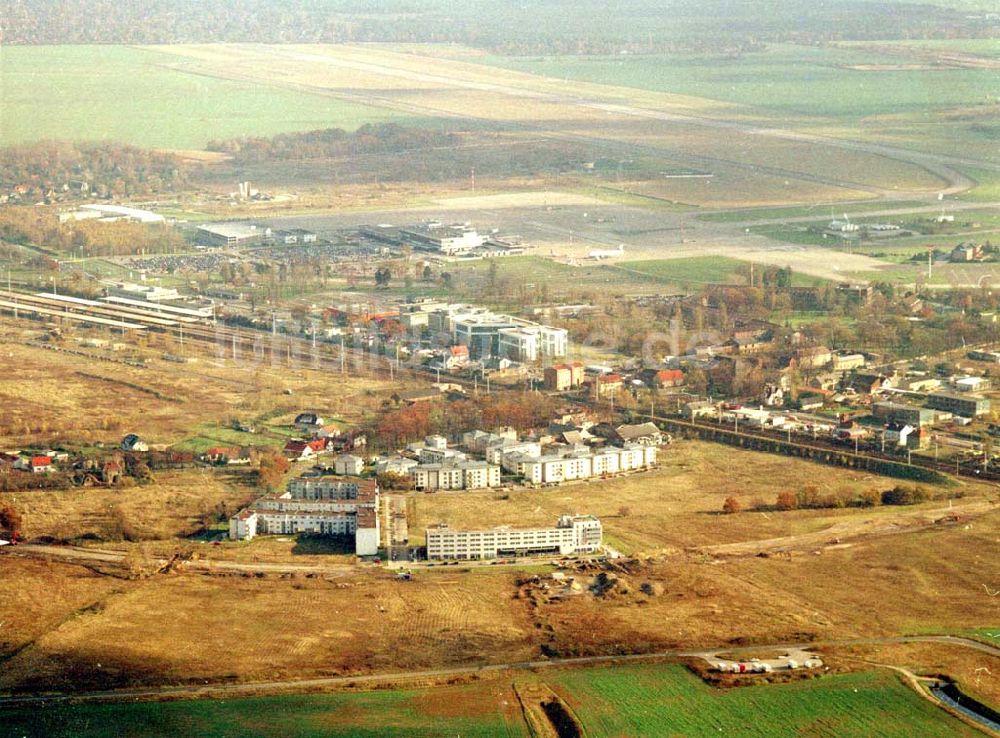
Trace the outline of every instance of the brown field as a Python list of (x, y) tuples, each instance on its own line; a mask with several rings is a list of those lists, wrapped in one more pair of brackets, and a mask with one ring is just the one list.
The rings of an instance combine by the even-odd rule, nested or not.
[(38, 637), (78, 614), (82, 610), (99, 602), (111, 592), (122, 587), (123, 581), (101, 575), (80, 566), (57, 564), (5, 555), (0, 570), (0, 586), (4, 594), (0, 601), (0, 661), (5, 660), (16, 651), (25, 647)]
[[(133, 352), (151, 361), (145, 369), (23, 345), (22, 341), (36, 334), (20, 326), (4, 338), (5, 361), (0, 366), (0, 404), (5, 409), (0, 424), (0, 448), (63, 443), (75, 447), (99, 442), (116, 446), (126, 432), (138, 432), (151, 444), (171, 445), (188, 438), (206, 427), (217, 428), (236, 416), (245, 419), (293, 415), (298, 409), (313, 409), (349, 422), (359, 422), (391, 385), (372, 379), (340, 379), (333, 383), (329, 372), (303, 368), (218, 358), (212, 351), (188, 344), (183, 350), (173, 338), (155, 335), (139, 340)], [(184, 353), (197, 359), (195, 363), (177, 364), (161, 360), (166, 350)], [(76, 350), (76, 342), (69, 337), (63, 345)], [(248, 436), (244, 443), (260, 442), (255, 436)], [(4, 320), (0, 324), (9, 329), (13, 324)]]
[(156, 472), (153, 483), (121, 488), (84, 488), (49, 491), (35, 490), (0, 494), (0, 503), (13, 502), (24, 518), (23, 535), (27, 538), (50, 537), (60, 540), (87, 538), (114, 540), (117, 534), (113, 526), (119, 521), (127, 527), (130, 537), (154, 540), (188, 536), (200, 530), (207, 521), (214, 523), (218, 512), (224, 509), (231, 514), (259, 494), (242, 477), (242, 473), (219, 472), (205, 468)]
[[(237, 678), (264, 680), (429, 667), (444, 664), (524, 659), (536, 652), (535, 638), (521, 606), (511, 598), (513, 574), (491, 571), (397, 583), (384, 574), (335, 579), (212, 577), (189, 574), (162, 576), (134, 584), (109, 599), (101, 612), (68, 621), (38, 639), (34, 647), (8, 661), (0, 678), (0, 690), (41, 684), (77, 688), (107, 684)], [(0, 619), (6, 618), (7, 602), (0, 604)]]

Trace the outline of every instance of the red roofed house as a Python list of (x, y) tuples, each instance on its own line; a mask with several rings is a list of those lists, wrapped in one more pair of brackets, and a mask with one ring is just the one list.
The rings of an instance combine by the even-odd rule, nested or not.
[(289, 460), (296, 461), (305, 460), (310, 458), (315, 455), (315, 451), (308, 442), (299, 440), (293, 440), (287, 442), (284, 448), (284, 454)]
[(683, 386), (685, 382), (685, 377), (683, 371), (679, 369), (658, 370), (653, 376), (651, 382), (652, 386), (656, 388), (663, 388)]
[(448, 348), (445, 363), (446, 368), (450, 369), (463, 367), (467, 365), (470, 357), (468, 347), (464, 345), (456, 345)]
[(54, 471), (53, 463), (51, 457), (39, 455), (20, 459), (15, 465), (16, 468), (33, 473), (46, 473)]

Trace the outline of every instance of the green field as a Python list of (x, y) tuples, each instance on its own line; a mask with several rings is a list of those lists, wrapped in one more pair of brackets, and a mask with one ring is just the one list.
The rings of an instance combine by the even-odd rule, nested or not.
[[(837, 738), (971, 736), (980, 734), (919, 697), (888, 672), (849, 674), (787, 684), (720, 690), (709, 687), (680, 665), (641, 665), (546, 672), (542, 677), (569, 705), (589, 736), (705, 736), (717, 734), (766, 737), (833, 736)], [(29, 738), (175, 738), (260, 738), (272, 736), (286, 738), (373, 738), (449, 736), (495, 738), (529, 735), (515, 698), (506, 681), (436, 689), (183, 702), (100, 704), (14, 709), (0, 713), (5, 735)]]
[(971, 177), (977, 182), (977, 186), (969, 191), (958, 195), (958, 199), (977, 202), (994, 202), (1000, 200), (1000, 172), (989, 170), (963, 168), (963, 173)]
[[(518, 713), (511, 711), (509, 718), (487, 688), (476, 686), (441, 689), (433, 694), (423, 691), (372, 692), (368, 693), (180, 702), (91, 705), (0, 712), (1, 735), (28, 738), (236, 738), (434, 738), (444, 735), (485, 738), (520, 737), (529, 735)], [(465, 714), (453, 704), (466, 706)]]
[[(620, 271), (651, 277), (668, 284), (746, 284), (748, 279), (748, 262), (721, 256), (696, 257), (623, 262), (617, 265)], [(822, 279), (801, 274), (793, 273), (792, 281), (795, 286), (810, 286), (822, 283)]]
[[(850, 46), (859, 46), (876, 44), (880, 45), (885, 44), (904, 48), (923, 49), (929, 49), (939, 51), (958, 51), (992, 57), (1000, 57), (1000, 39), (992, 38), (978, 38), (974, 39), (930, 39), (908, 40), (864, 41), (845, 42), (841, 45)], [(978, 0), (971, 0), (970, 5), (971, 6)]]
[(97, 46), (0, 46), (0, 142), (5, 145), (48, 139), (91, 140), (114, 140), (139, 146), (185, 149), (202, 149), (208, 140), (335, 127), (352, 130), (366, 123), (406, 119), (399, 113), (318, 95), (190, 74), (164, 65), (177, 59), (157, 52), (125, 47)]
[[(648, 293), (668, 285), (679, 288), (689, 285), (716, 284), (746, 284), (748, 267), (746, 262), (722, 256), (708, 256), (601, 263), (573, 266), (534, 256), (507, 258), (497, 262), (497, 280), (506, 280), (513, 289), (522, 284), (536, 288), (545, 283), (554, 295), (569, 289), (586, 290), (591, 289), (612, 290), (615, 294)], [(478, 280), (485, 280), (490, 262), (481, 261), (467, 264), (458, 264), (450, 268), (457, 280), (473, 277)], [(823, 280), (805, 275), (792, 274), (795, 285), (813, 285)]]
[(869, 51), (774, 44), (765, 51), (734, 56), (713, 55), (557, 56), (535, 57), (490, 57), (477, 61), (556, 78), (690, 95), (745, 105), (780, 116), (797, 115), (855, 119), (863, 116), (921, 112), (931, 109), (978, 104), (997, 95), (995, 70), (959, 69), (866, 72), (843, 68), (837, 65), (877, 64), (899, 64), (901, 57), (877, 55)]
[(727, 735), (768, 738), (812, 736), (877, 736), (888, 738), (973, 736), (979, 734), (919, 697), (888, 672), (851, 674), (777, 686), (751, 687), (721, 691), (710, 688), (680, 667), (655, 665), (560, 672), (551, 684), (569, 703), (591, 736), (694, 736)]

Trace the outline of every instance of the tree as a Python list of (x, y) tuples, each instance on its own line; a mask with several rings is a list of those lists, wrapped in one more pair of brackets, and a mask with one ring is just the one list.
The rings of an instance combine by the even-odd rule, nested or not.
[(377, 475), (376, 479), (379, 487), (384, 490), (391, 490), (408, 491), (414, 489), (414, 482), (412, 478), (406, 475), (393, 472), (384, 472)]
[(618, 516), (623, 518), (631, 516), (631, 507), (622, 505), (618, 510)]
[(273, 452), (262, 453), (259, 460), (258, 475), (258, 486), (271, 490), (278, 486), (290, 467), (289, 461), (282, 454)]
[(741, 512), (743, 508), (742, 503), (734, 497), (730, 496), (725, 499), (722, 510), (726, 514), (733, 514)]
[(798, 499), (796, 493), (792, 491), (782, 491), (777, 497), (775, 505), (778, 510), (787, 511), (798, 509)]
[(881, 493), (876, 489), (870, 488), (862, 491), (858, 499), (858, 504), (862, 507), (871, 507), (878, 506), (881, 502)]
[(21, 533), (22, 519), (20, 512), (10, 504), (0, 505), (0, 530), (14, 538), (19, 537)]

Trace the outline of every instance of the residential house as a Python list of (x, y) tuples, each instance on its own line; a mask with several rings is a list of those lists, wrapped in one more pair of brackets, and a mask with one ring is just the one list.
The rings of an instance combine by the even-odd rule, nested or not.
[(137, 435), (133, 433), (125, 436), (121, 442), (120, 446), (123, 451), (130, 452), (146, 452), (149, 450), (147, 444)]
[(293, 461), (301, 461), (309, 459), (320, 453), (324, 452), (327, 447), (327, 440), (321, 438), (308, 441), (298, 440), (292, 440), (286, 443), (284, 449), (284, 453), (286, 457)]
[(679, 387), (685, 385), (685, 376), (683, 371), (679, 369), (664, 369), (653, 372), (651, 377), (646, 380), (648, 384), (657, 389)]
[(812, 346), (797, 350), (794, 357), (798, 367), (802, 369), (818, 369), (823, 368), (830, 364), (833, 360), (833, 355), (829, 348), (822, 346)]
[(592, 381), (598, 398), (610, 398), (614, 397), (620, 393), (624, 386), (624, 380), (622, 376), (613, 373), (596, 376)]
[(615, 445), (623, 445), (634, 444), (642, 446), (658, 446), (662, 444), (663, 440), (663, 434), (657, 426), (651, 422), (629, 425), (620, 425), (617, 429), (617, 434), (621, 441)]
[(749, 336), (742, 338), (734, 338), (725, 344), (730, 347), (734, 353), (741, 355), (752, 355), (760, 353), (771, 347), (772, 339), (770, 334), (756, 336)]
[(323, 418), (314, 412), (303, 412), (296, 416), (293, 424), (296, 430), (305, 433), (310, 432), (314, 432), (325, 425)]
[(47, 473), (55, 471), (52, 458), (45, 455), (37, 455), (33, 456), (20, 458), (14, 465), (15, 468), (35, 474)]
[(459, 369), (468, 365), (470, 359), (468, 346), (463, 345), (458, 345), (447, 348), (444, 362), (445, 369)]
[(364, 460), (360, 457), (349, 454), (343, 454), (335, 458), (334, 465), (335, 471), (337, 475), (348, 476), (357, 476), (361, 475), (364, 469)]
[(957, 245), (951, 252), (948, 259), (951, 262), (965, 262), (982, 261), (984, 257), (982, 245), (971, 242), (965, 242)]
[(845, 388), (851, 388), (856, 392), (862, 394), (871, 394), (881, 389), (894, 386), (892, 379), (883, 374), (867, 372), (853, 372), (846, 380), (844, 384)]
[(584, 365), (579, 362), (557, 364), (544, 368), (544, 387), (551, 391), (565, 391), (582, 385), (584, 378)]

